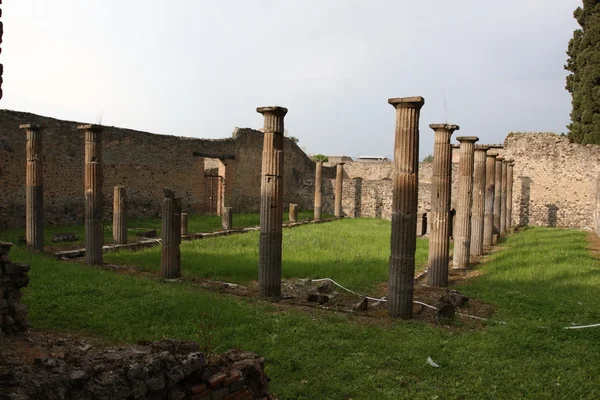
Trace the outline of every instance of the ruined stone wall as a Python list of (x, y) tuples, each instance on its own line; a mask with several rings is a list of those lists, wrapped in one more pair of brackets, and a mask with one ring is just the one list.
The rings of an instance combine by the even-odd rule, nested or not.
[(194, 400), (215, 399), (273, 399), (268, 392), (269, 379), (264, 372), (264, 359), (254, 353), (231, 350), (219, 357), (207, 360), (195, 342), (175, 340), (164, 340), (148, 345), (128, 346), (95, 351), (76, 347), (63, 355), (39, 358), (31, 365), (19, 360), (6, 361), (10, 368), (3, 370), (0, 376), (0, 386), (9, 399), (76, 399), (80, 400), (103, 399), (125, 400), (160, 399), (190, 399)]
[(21, 289), (27, 286), (29, 282), (29, 275), (28, 277), (29, 266), (10, 262), (8, 255), (13, 243), (0, 242), (0, 336), (24, 331), (29, 328), (29, 324), (27, 320), (27, 308), (21, 301), (22, 294)]
[(506, 157), (515, 159), (513, 197), (513, 218), (514, 224), (523, 226), (527, 225), (538, 226), (581, 228), (595, 228), (596, 201), (598, 186), (597, 180), (600, 169), (600, 145), (582, 145), (569, 143), (567, 137), (549, 133), (512, 133), (507, 136), (502, 154)]
[[(229, 206), (233, 207), (235, 212), (257, 212), (260, 205), (260, 179), (263, 133), (249, 129), (237, 129), (233, 137), (214, 140), (161, 135), (113, 127), (104, 127), (103, 137), (104, 153), (104, 181), (103, 188), (105, 212), (104, 219), (110, 221), (114, 185), (121, 185), (127, 188), (129, 203), (129, 215), (133, 217), (159, 217), (163, 186), (172, 188), (181, 199), (183, 210), (189, 212), (192, 203), (204, 201), (194, 198), (195, 186), (205, 183), (197, 177), (204, 173), (191, 152), (195, 151), (236, 155), (235, 161), (231, 162), (233, 171), (230, 181), (232, 191)], [(84, 212), (83, 179), (84, 151), (83, 133), (75, 128), (81, 123), (60, 120), (16, 111), (0, 110), (0, 222), (0, 228), (24, 226), (25, 217), (25, 133), (17, 127), (24, 123), (40, 124), (46, 127), (43, 132), (44, 191), (45, 219), (48, 224), (83, 223)], [(314, 164), (298, 146), (290, 140), (285, 139), (285, 152), (284, 203), (295, 202), (305, 209), (312, 209), (314, 185)], [(324, 168), (324, 178), (332, 178), (335, 173), (335, 168)], [(214, 159), (205, 159), (206, 168), (215, 168), (219, 162)]]

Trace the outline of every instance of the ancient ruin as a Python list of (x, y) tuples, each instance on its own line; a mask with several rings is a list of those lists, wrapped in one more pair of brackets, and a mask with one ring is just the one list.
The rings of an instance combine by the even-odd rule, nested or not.
[(391, 245), (391, 253), (389, 265), (388, 294), (388, 312), (392, 317), (412, 318), (416, 239), (416, 219), (418, 196), (419, 116), (425, 99), (421, 97), (406, 97), (404, 98), (392, 98), (387, 101), (396, 109), (396, 121), (394, 154), (393, 199)]
[(314, 205), (314, 220), (317, 221), (321, 220), (322, 216), (322, 185), (323, 163), (321, 160), (317, 160), (315, 168), (315, 182)]
[(30, 327), (27, 317), (27, 308), (21, 301), (22, 294), (21, 290), (28, 285), (29, 281), (28, 273), (29, 269), (29, 265), (14, 263), (9, 260), (8, 254), (13, 244), (0, 241), (0, 337), (4, 334), (12, 334), (24, 331)]
[(104, 240), (103, 233), (103, 196), (102, 192), (103, 178), (102, 127), (97, 125), (88, 125), (81, 125), (77, 128), (84, 131), (85, 149), (84, 183), (85, 203), (85, 233), (86, 263), (90, 265), (97, 264), (102, 264), (102, 249)]
[(336, 167), (335, 195), (335, 199), (334, 216), (338, 218), (342, 216), (342, 202), (343, 180), (343, 167), (344, 163), (338, 163)]
[(495, 181), (494, 188), (495, 186), (494, 209), (493, 213), (494, 223), (493, 244), (495, 244), (499, 241), (500, 237), (500, 229), (501, 209), (502, 187), (502, 164), (504, 159), (505, 158), (499, 155), (496, 157), (495, 168)]
[(293, 223), (298, 221), (298, 204), (294, 203), (290, 203), (289, 206), (289, 222)]
[(493, 244), (494, 228), (494, 212), (495, 190), (495, 177), (496, 173), (495, 170), (497, 153), (495, 151), (489, 150), (486, 156), (486, 165), (485, 188), (484, 222), (484, 228), (483, 245), (490, 248)]
[(470, 257), (471, 225), (471, 210), (473, 198), (473, 183), (474, 161), (474, 154), (475, 142), (479, 140), (478, 137), (471, 136), (456, 137), (460, 144), (460, 158), (459, 171), (458, 194), (458, 201), (456, 217), (456, 224), (454, 230), (454, 245), (453, 268), (460, 269), (468, 268)]
[(115, 244), (127, 244), (127, 196), (126, 189), (122, 186), (115, 186), (113, 194), (113, 240)]
[(184, 236), (189, 235), (189, 220), (188, 213), (183, 213), (182, 211), (181, 216), (181, 236)]
[(23, 124), (18, 127), (24, 129), (26, 134), (26, 229), (25, 234), (27, 245), (31, 250), (40, 251), (44, 251), (44, 221), (43, 180), (42, 136), (42, 129), (39, 125), (29, 124)]
[(514, 170), (513, 172), (514, 166), (514, 160), (510, 160), (507, 166), (507, 201), (506, 210), (507, 208), (506, 215), (506, 229), (511, 231), (512, 227), (512, 222), (513, 200), (513, 182), (514, 176), (513, 178)]
[(259, 280), (259, 292), (261, 297), (273, 297), (277, 298), (281, 296), (281, 268), (282, 246), (283, 188), (284, 150), (283, 146), (284, 118), (288, 110), (282, 107), (276, 106), (272, 107), (259, 107), (256, 111), (264, 115), (264, 141), (262, 157), (261, 203), (260, 216)]
[(233, 227), (233, 208), (231, 207), (224, 207), (222, 213), (222, 229), (225, 230), (231, 230)]
[(475, 146), (474, 161), (473, 188), (473, 196), (471, 220), (471, 230), (470, 255), (479, 256), (483, 255), (484, 235), (485, 202), (486, 196), (486, 159), (488, 147), (483, 145)]
[(500, 234), (505, 236), (506, 232), (506, 221), (507, 189), (507, 166), (510, 161), (506, 159), (502, 160), (501, 185), (501, 190), (500, 221)]
[(459, 125), (433, 124), (429, 127), (434, 130), (434, 139), (433, 170), (431, 182), (431, 210), (428, 214), (428, 221), (431, 225), (429, 244), (428, 271), (428, 283), (432, 286), (444, 287), (448, 285), (449, 249), (450, 232), (449, 227), (450, 221), (452, 158), (452, 146), (450, 142), (452, 133), (459, 129)]
[(181, 204), (180, 199), (175, 197), (175, 193), (170, 189), (164, 187), (163, 192), (164, 198), (162, 206), (161, 241), (161, 265), (160, 276), (165, 279), (175, 279), (181, 277), (181, 256), (180, 252), (181, 234)]

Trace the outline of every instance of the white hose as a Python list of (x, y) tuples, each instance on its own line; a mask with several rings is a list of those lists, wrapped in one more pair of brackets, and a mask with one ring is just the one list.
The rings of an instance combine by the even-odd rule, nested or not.
[(596, 327), (600, 327), (600, 323), (598, 324), (585, 325), (579, 326), (572, 326), (566, 327), (563, 329), (580, 329)]

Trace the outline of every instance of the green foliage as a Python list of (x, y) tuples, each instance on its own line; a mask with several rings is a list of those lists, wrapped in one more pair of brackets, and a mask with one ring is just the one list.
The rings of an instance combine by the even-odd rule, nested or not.
[(424, 156), (423, 162), (433, 162), (433, 156), (434, 155), (430, 154), (425, 157)]
[(322, 154), (318, 154), (314, 156), (313, 155), (313, 160), (316, 161), (328, 162), (328, 156)]
[(600, 145), (600, 0), (583, 0), (583, 8), (579, 7), (574, 11), (574, 16), (581, 28), (574, 31), (573, 37), (569, 43), (567, 52), (568, 58), (565, 69), (571, 72), (566, 81), (566, 89), (572, 94), (572, 102), (571, 123), (568, 127), (570, 131), (569, 138), (572, 142), (584, 144), (592, 143)]
[[(252, 298), (243, 298), (211, 292), (186, 283), (168, 283), (30, 254), (20, 245), (10, 252), (12, 260), (31, 264), (31, 280), (23, 299), (29, 307), (29, 318), (35, 329), (48, 329), (96, 336), (107, 340), (131, 343), (166, 338), (190, 339), (215, 352), (235, 347), (264, 355), (272, 393), (282, 399), (595, 399), (600, 397), (597, 379), (600, 329), (564, 330), (564, 325), (600, 323), (600, 263), (588, 253), (585, 232), (542, 228), (526, 230), (510, 236), (480, 269), (480, 275), (455, 288), (471, 297), (494, 305), (496, 313), (485, 328), (477, 330), (434, 327), (423, 322), (381, 320), (315, 310), (310, 311), (275, 305)], [(424, 362), (429, 356), (441, 367), (433, 368)], [(330, 252), (352, 252), (351, 248), (330, 248)], [(315, 251), (315, 247), (306, 242), (305, 252)], [(357, 221), (356, 230), (364, 229), (363, 221)], [(284, 263), (284, 270), (296, 267)]]

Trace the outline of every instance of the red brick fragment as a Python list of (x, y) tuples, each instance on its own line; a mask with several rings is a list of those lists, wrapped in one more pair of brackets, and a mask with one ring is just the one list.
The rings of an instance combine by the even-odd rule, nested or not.
[(191, 389), (192, 393), (195, 394), (199, 393), (205, 390), (206, 388), (206, 384), (204, 384), (196, 386)]
[(208, 381), (209, 385), (213, 388), (224, 381), (227, 377), (227, 375), (223, 373), (219, 373), (210, 377)]
[(223, 385), (226, 386), (230, 385), (230, 384), (239, 380), (242, 376), (242, 375), (241, 371), (237, 370), (232, 370), (229, 376), (224, 380)]

